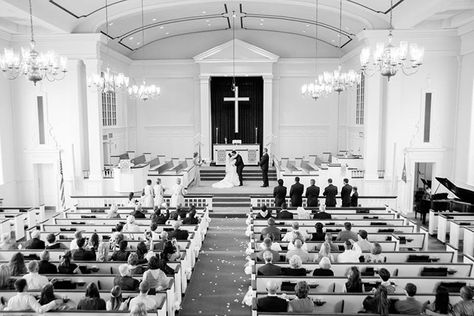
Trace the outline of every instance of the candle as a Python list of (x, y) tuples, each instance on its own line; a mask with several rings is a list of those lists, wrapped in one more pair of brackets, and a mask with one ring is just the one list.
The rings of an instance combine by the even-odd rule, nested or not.
[(258, 127), (255, 127), (255, 142), (257, 145), (258, 141)]
[(218, 132), (219, 128), (217, 126), (216, 128), (216, 132), (215, 141), (217, 145), (218, 143)]

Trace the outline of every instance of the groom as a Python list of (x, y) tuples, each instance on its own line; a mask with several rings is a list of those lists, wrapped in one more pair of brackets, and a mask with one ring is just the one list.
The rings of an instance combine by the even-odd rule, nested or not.
[(233, 152), (232, 150), (232, 154), (235, 160), (236, 171), (239, 177), (240, 185), (238, 186), (243, 186), (243, 180), (242, 175), (243, 169), (245, 165), (244, 165), (242, 157), (234, 150)]

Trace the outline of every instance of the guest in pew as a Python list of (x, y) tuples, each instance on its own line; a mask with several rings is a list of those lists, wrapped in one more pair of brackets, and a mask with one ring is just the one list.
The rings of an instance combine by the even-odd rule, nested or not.
[(179, 260), (181, 256), (180, 250), (176, 240), (170, 240), (165, 243), (162, 253), (162, 256), (166, 262), (175, 261)]
[(160, 225), (165, 225), (165, 224), (169, 219), (170, 215), (169, 208), (167, 207), (163, 208), (165, 209), (158, 208), (160, 207), (155, 207), (154, 212), (151, 217), (151, 221), (153, 224)]
[(280, 275), (282, 274), (282, 270), (280, 266), (273, 264), (273, 253), (269, 251), (265, 251), (263, 254), (263, 257), (265, 264), (258, 269), (257, 274), (260, 275), (271, 276), (276, 275)]
[(138, 203), (138, 200), (134, 199), (134, 192), (130, 192), (128, 196), (128, 199), (127, 206), (131, 207), (135, 207)]
[(105, 301), (101, 298), (100, 299), (100, 294), (97, 286), (94, 282), (90, 282), (92, 283), (89, 283), (86, 289), (85, 298), (81, 299), (78, 304), (77, 307), (78, 310), (106, 310), (106, 305)]
[[(265, 238), (269, 238), (271, 242), (271, 244), (270, 249), (274, 251), (278, 252), (282, 251), (282, 249), (281, 245), (273, 240), (273, 235), (267, 235), (264, 239), (265, 241)], [(267, 249), (267, 247), (264, 242), (263, 242), (258, 245), (258, 249), (262, 250)]]
[(367, 240), (368, 234), (366, 230), (359, 230), (358, 234), (357, 235), (357, 244), (363, 252), (370, 252), (370, 251), (372, 247), (372, 243), (371, 243)]
[(353, 186), (349, 185), (349, 181), (346, 177), (345, 179), (344, 177), (343, 182), (344, 183), (341, 189), (341, 206), (344, 207), (350, 207), (351, 203), (351, 197), (352, 187)]
[(5, 232), (0, 235), (0, 249), (3, 250), (7, 250), (18, 249), (18, 245), (16, 241), (12, 238), (10, 232)]
[(326, 205), (321, 204), (319, 210), (319, 212), (317, 212), (313, 215), (313, 219), (322, 220), (327, 220), (332, 218), (331, 214), (327, 213), (326, 210)]
[(147, 316), (147, 309), (145, 304), (143, 303), (137, 303), (139, 304), (135, 304), (131, 310), (129, 316)]
[(141, 205), (137, 205), (134, 210), (130, 215), (134, 216), (135, 219), (140, 218), (146, 218), (146, 211), (143, 211)]
[(344, 252), (338, 255), (337, 260), (338, 263), (359, 263), (359, 257), (361, 256), (362, 252), (357, 244), (355, 243), (351, 240), (347, 240), (344, 244)]
[(104, 262), (108, 261), (108, 256), (110, 247), (110, 243), (106, 241), (101, 241), (99, 244), (97, 251), (97, 261)]
[(307, 210), (300, 206), (301, 207), (297, 207), (296, 211), (296, 215), (295, 213), (297, 219), (302, 219), (300, 220), (307, 219), (311, 219), (311, 211), (309, 210)]
[(431, 316), (435, 316), (452, 315), (453, 307), (450, 303), (449, 296), (449, 289), (443, 286), (438, 286), (436, 290), (435, 300), (432, 304), (429, 300), (423, 304), (424, 312), (427, 315)]
[(320, 261), (319, 259), (319, 268), (316, 268), (313, 272), (313, 276), (334, 276), (334, 272), (331, 269), (331, 262), (329, 258), (327, 257), (322, 257)]
[(470, 287), (466, 286), (463, 286), (460, 291), (460, 295), (462, 299), (460, 302), (456, 303), (453, 307), (453, 311), (455, 316), (470, 316), (474, 315), (474, 312), (473, 291)]
[[(149, 295), (150, 289), (152, 289), (149, 282), (145, 280), (140, 283), (139, 287), (139, 291), (140, 291), (139, 295), (134, 298), (130, 300), (129, 309), (132, 310), (138, 305), (140, 304), (144, 304), (146, 306), (146, 310), (149, 311), (156, 311), (156, 310), (158, 306), (156, 299), (154, 299), (153, 295)], [(174, 302), (170, 302), (171, 304)]]
[(337, 196), (338, 191), (337, 187), (332, 184), (332, 180), (330, 177), (328, 180), (328, 185), (325, 189), (323, 193), (323, 195), (326, 197), (325, 201), (325, 205), (328, 207), (335, 207), (336, 205), (336, 194)]
[(285, 202), (287, 193), (287, 189), (284, 185), (283, 186), (284, 182), (282, 179), (278, 179), (278, 186), (275, 187), (273, 191), (274, 201), (276, 207), (281, 207)]
[(140, 231), (139, 226), (134, 222), (136, 221), (134, 216), (133, 215), (129, 215), (127, 218), (127, 222), (123, 227), (123, 233), (131, 233), (138, 232)]
[(320, 189), (319, 187), (315, 185), (315, 181), (316, 180), (312, 179), (310, 181), (310, 185), (311, 186), (307, 187), (305, 195), (307, 199), (307, 207), (317, 207), (319, 204), (319, 199)]
[(295, 236), (295, 234), (299, 233), (303, 239), (303, 241), (308, 240), (310, 236), (309, 235), (305, 229), (301, 228), (298, 222), (293, 222), (291, 231), (287, 232), (283, 238), (282, 241), (286, 241), (291, 242), (296, 238), (300, 237), (299, 236)]
[(170, 231), (168, 234), (168, 238), (171, 239), (176, 238), (174, 239), (181, 240), (187, 240), (189, 236), (189, 232), (186, 230), (184, 230), (180, 229), (181, 224), (179, 221), (175, 221), (173, 225), (173, 231)]
[(269, 218), (267, 221), (268, 226), (262, 229), (261, 234), (261, 240), (267, 236), (271, 236), (273, 237), (272, 240), (275, 241), (280, 241), (281, 239), (281, 233), (280, 229), (275, 226), (275, 219), (273, 218)]
[(186, 217), (183, 220), (183, 224), (186, 225), (196, 225), (199, 223), (199, 219), (197, 218), (196, 217), (196, 211), (195, 209), (191, 209), (188, 213)]
[(263, 205), (261, 208), (261, 209), (256, 215), (255, 219), (260, 219), (258, 220), (264, 219), (268, 219), (273, 216), (272, 215), (270, 210), (268, 210), (266, 205)]
[(114, 251), (111, 257), (111, 260), (114, 261), (127, 261), (130, 253), (131, 252), (127, 250), (128, 244), (129, 243), (125, 240), (121, 240), (119, 246), (119, 250)]
[(142, 275), (146, 270), (146, 268), (144, 266), (140, 265), (140, 262), (137, 253), (133, 252), (129, 254), (128, 261), (127, 261), (129, 269), (132, 275)]
[(120, 276), (116, 276), (114, 279), (114, 285), (118, 286), (122, 289), (126, 291), (137, 291), (140, 281), (131, 277), (131, 272), (130, 272), (128, 264), (121, 264), (119, 267), (119, 272)]
[(306, 281), (299, 281), (295, 287), (295, 292), (296, 298), (288, 302), (288, 312), (305, 313), (310, 313), (314, 312), (315, 307), (312, 299), (308, 296), (309, 290), (309, 286)]
[(113, 204), (110, 208), (107, 213), (106, 218), (111, 219), (119, 219), (121, 218), (118, 212), (118, 206), (117, 204)]
[(62, 257), (61, 260), (60, 264), (58, 266), (58, 272), (61, 274), (81, 274), (81, 272), (79, 268), (76, 264), (72, 262), (72, 252), (69, 250), (67, 250)]
[(324, 241), (325, 239), (325, 234), (323, 230), (324, 226), (321, 222), (317, 222), (315, 225), (316, 231), (315, 233), (312, 233), (312, 236), (311, 241)]
[[(159, 269), (163, 271), (165, 274), (169, 275), (173, 275), (175, 270), (168, 265), (168, 264), (171, 260), (168, 259), (171, 251), (165, 250), (160, 254), (158, 254), (156, 255), (159, 260)], [(178, 260), (177, 258), (176, 260), (172, 260), (174, 261)]]
[(12, 290), (14, 289), (14, 285), (15, 279), (11, 279), (11, 272), (9, 266), (6, 264), (1, 264), (0, 267), (0, 290)]
[(53, 264), (49, 262), (50, 258), (50, 254), (48, 250), (44, 250), (41, 254), (40, 256), (41, 260), (39, 262), (39, 268), (38, 273), (41, 274), (56, 274), (57, 272), (57, 267)]
[(396, 291), (396, 287), (390, 280), (391, 275), (389, 271), (387, 269), (383, 268), (381, 268), (378, 273), (381, 280), (382, 281), (381, 284), (382, 285), (386, 288), (388, 294), (390, 295), (395, 293)]
[(345, 221), (344, 226), (345, 229), (339, 232), (337, 237), (336, 240), (336, 241), (340, 241), (344, 242), (349, 240), (356, 241), (358, 240), (358, 236), (356, 232), (351, 231), (352, 225), (350, 222), (346, 222)]
[(36, 229), (31, 232), (31, 239), (24, 243), (24, 249), (45, 249), (45, 242), (40, 239), (41, 233), (39, 230)]
[(117, 285), (112, 288), (111, 292), (111, 296), (110, 300), (106, 301), (106, 310), (109, 311), (126, 311), (131, 298), (129, 297), (128, 299), (124, 300), (122, 296), (122, 290), (119, 285), (118, 287)]
[[(72, 251), (73, 251), (79, 248), (78, 245), (78, 241), (83, 238), (83, 234), (82, 236), (83, 231), (79, 230), (74, 233), (74, 238), (70, 243), (69, 249)], [(113, 234), (112, 235), (113, 237)]]
[(352, 187), (353, 192), (350, 199), (350, 206), (353, 207), (358, 207), (358, 196), (359, 198), (358, 192), (358, 188), (355, 186)]
[(19, 276), (27, 273), (27, 271), (23, 254), (20, 252), (14, 254), (10, 260), (9, 265), (10, 270), (12, 276)]
[(280, 219), (293, 219), (293, 213), (288, 211), (287, 208), (287, 204), (285, 203), (283, 203), (280, 211), (277, 211), (277, 218)]
[[(149, 249), (144, 241), (141, 241), (137, 244), (137, 248), (136, 253), (138, 257), (140, 263), (144, 263), (147, 262), (146, 258), (145, 258), (147, 254), (149, 251)], [(151, 248), (153, 248), (152, 246)]]
[(71, 310), (76, 308), (76, 304), (67, 298), (60, 297), (54, 293), (54, 287), (52, 283), (48, 283), (41, 288), (40, 297), (38, 303), (43, 306), (50, 303), (56, 300), (56, 306), (50, 310), (59, 311), (64, 311)]
[(326, 233), (325, 238), (325, 243), (327, 243), (331, 246), (330, 247), (331, 252), (335, 252), (339, 251), (339, 247), (337, 245), (333, 243), (333, 235), (330, 233)]
[(52, 233), (51, 233), (47, 235), (46, 239), (47, 245), (46, 243), (45, 249), (68, 249), (67, 246), (59, 242), (56, 242), (56, 235)]
[(394, 306), (396, 311), (401, 314), (414, 315), (418, 315), (422, 312), (423, 308), (423, 304), (414, 298), (417, 292), (417, 288), (415, 284), (411, 283), (407, 283), (405, 287), (405, 293), (407, 297), (405, 300), (396, 301)]
[(259, 298), (257, 301), (257, 312), (286, 312), (288, 309), (288, 303), (286, 299), (281, 298), (277, 296), (277, 292), (279, 287), (277, 283), (273, 280), (269, 280), (266, 285), (267, 291), (268, 292), (267, 296)]
[(291, 200), (291, 206), (293, 207), (297, 207), (302, 206), (302, 197), (304, 190), (304, 185), (300, 183), (300, 179), (299, 177), (295, 177), (295, 183), (290, 187), (290, 191), (289, 195)]
[(99, 243), (99, 238), (98, 234), (94, 232), (91, 236), (88, 241), (88, 245), (87, 246), (88, 250), (94, 251), (95, 253), (98, 249)]
[(152, 256), (149, 261), (149, 269), (143, 275), (143, 280), (147, 281), (149, 285), (150, 289), (154, 289), (159, 291), (168, 288), (169, 284), (169, 279), (161, 269), (160, 271), (160, 264), (159, 260), (156, 256)]
[(33, 296), (26, 292), (28, 288), (26, 280), (22, 278), (16, 280), (14, 285), (16, 290), (17, 294), (9, 299), (7, 306), (4, 310), (11, 311), (33, 311), (37, 313), (43, 313), (54, 309), (58, 306), (62, 304), (62, 299), (57, 299), (52, 301), (44, 305), (40, 305)]
[(349, 270), (347, 274), (348, 281), (345, 284), (343, 290), (344, 293), (362, 293), (364, 292), (363, 288), (363, 284), (361, 278), (359, 269), (355, 266), (352, 266)]
[(386, 257), (382, 254), (382, 248), (380, 244), (376, 242), (374, 243), (373, 243), (371, 248), (370, 253), (367, 257), (366, 255), (365, 261), (369, 263), (383, 263), (386, 261)]
[[(155, 251), (162, 251), (166, 242), (170, 239), (167, 238), (169, 237), (168, 232), (164, 231), (162, 231), (159, 236), (159, 239), (157, 240), (153, 240), (157, 237), (155, 237), (152, 239), (153, 245), (152, 249)], [(154, 235), (153, 232), (152, 235)], [(152, 225), (154, 225), (153, 223)], [(156, 231), (156, 228), (155, 229)]]
[(329, 261), (333, 263), (336, 262), (335, 258), (333, 254), (331, 254), (331, 247), (329, 243), (328, 242), (324, 242), (321, 246), (321, 247), (318, 253), (317, 257), (315, 257), (315, 262), (320, 262), (323, 258), (327, 258)]
[(303, 266), (303, 262), (301, 257), (297, 255), (292, 255), (289, 260), (289, 268), (287, 267), (282, 268), (282, 273), (283, 275), (294, 276), (305, 276), (307, 272), (306, 273), (306, 269)]
[(28, 273), (23, 276), (23, 278), (27, 281), (28, 289), (33, 290), (39, 290), (45, 285), (49, 283), (48, 278), (45, 276), (41, 275), (38, 273), (39, 269), (39, 265), (37, 260), (33, 260), (28, 263), (27, 270), (28, 268)]
[(303, 243), (304, 242), (300, 239), (296, 239), (294, 242), (294, 244), (295, 248), (293, 250), (289, 250), (286, 255), (286, 259), (288, 260), (294, 256), (295, 255), (299, 256), (302, 261), (303, 262), (307, 262), (311, 261), (311, 257), (309, 253), (305, 250), (302, 249)]
[(264, 239), (263, 243), (262, 243), (264, 248), (260, 251), (255, 254), (255, 259), (258, 261), (263, 261), (264, 259), (263, 257), (264, 253), (268, 251), (268, 252), (272, 253), (273, 258), (272, 261), (274, 262), (278, 262), (280, 259), (280, 255), (278, 251), (272, 250), (272, 243), (273, 245), (271, 238), (268, 237)]
[(94, 251), (85, 249), (84, 248), (86, 242), (85, 238), (80, 238), (77, 242), (78, 249), (73, 250), (72, 252), (72, 256), (74, 260), (79, 261), (95, 261), (96, 259), (96, 255)]
[(292, 236), (289, 241), (288, 246), (288, 250), (292, 250), (296, 248), (295, 243), (296, 240), (301, 240), (302, 244), (302, 249), (305, 251), (309, 251), (307, 243), (306, 244), (305, 239), (304, 237), (300, 231), (294, 231), (293, 233), (292, 231)]
[(376, 290), (373, 296), (369, 296), (364, 299), (363, 304), (364, 309), (368, 313), (372, 313), (377, 314), (383, 316), (388, 316), (391, 309), (391, 304), (393, 306), (388, 298), (387, 288), (380, 284)]

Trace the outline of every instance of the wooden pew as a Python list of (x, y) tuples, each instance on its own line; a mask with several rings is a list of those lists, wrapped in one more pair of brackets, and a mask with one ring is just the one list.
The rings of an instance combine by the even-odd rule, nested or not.
[(474, 256), (474, 226), (467, 226), (463, 228), (464, 232), (463, 251), (464, 255)]
[(464, 239), (464, 231), (463, 227), (470, 227), (474, 226), (474, 218), (470, 220), (449, 220), (449, 229), (450, 233), (449, 242), (453, 247), (458, 248), (459, 248), (459, 241)]
[[(332, 220), (344, 220), (348, 221), (357, 220), (378, 220), (393, 219), (397, 219), (398, 214), (390, 213), (381, 213), (361, 214), (353, 212), (348, 213), (340, 213), (332, 214)], [(313, 221), (318, 222), (318, 219), (296, 219), (298, 218), (290, 219), (281, 219), (275, 218), (276, 222), (281, 222), (290, 223), (294, 221)], [(268, 221), (264, 219), (253, 219), (253, 222), (256, 224), (266, 223)], [(254, 218), (256, 214), (253, 214)]]
[(448, 213), (442, 213), (438, 215), (438, 225), (437, 236), (438, 240), (439, 240), (444, 243), (446, 242), (446, 235), (450, 232), (450, 228), (449, 221), (451, 220), (466, 221), (470, 221), (470, 220), (474, 221), (474, 214), (467, 214), (463, 212), (450, 212)]
[[(415, 227), (411, 226), (384, 226), (386, 225), (378, 226), (373, 225), (369, 226), (352, 226), (352, 231), (357, 232), (362, 229), (367, 231), (369, 235), (378, 233), (383, 232), (398, 233), (396, 234), (403, 233), (401, 234), (408, 233), (413, 233)], [(326, 232), (330, 232), (336, 234), (343, 229), (343, 226), (325, 226), (323, 230)], [(314, 233), (316, 227), (312, 226), (305, 227), (299, 226), (305, 229), (309, 233)], [(253, 231), (259, 234), (265, 226), (253, 226)], [(287, 226), (277, 226), (275, 227), (286, 229), (290, 228)]]
[[(312, 226), (314, 227), (317, 222), (321, 222), (325, 226), (343, 226), (345, 222), (349, 221), (345, 219), (330, 219), (326, 220), (308, 219), (284, 219), (276, 219), (275, 221), (277, 226), (285, 226), (283, 225), (291, 226), (292, 223), (297, 222), (302, 226)], [(404, 219), (365, 219), (359, 217), (351, 220), (352, 226), (402, 226), (406, 224)], [(267, 220), (253, 220), (255, 226), (267, 226)]]
[[(383, 205), (389, 206), (391, 208), (396, 208), (396, 202), (397, 196), (359, 196), (358, 200), (360, 205), (364, 207), (373, 207), (371, 206), (379, 207)], [(251, 205), (254, 207), (260, 207), (264, 205), (273, 207), (274, 205), (275, 207), (273, 195), (270, 194), (266, 195), (250, 195)], [(325, 198), (324, 196), (320, 196), (319, 199), (320, 203), (323, 203)], [(287, 206), (291, 205), (289, 196), (286, 199)], [(305, 197), (303, 197), (303, 207), (307, 206)], [(335, 198), (340, 202), (340, 195)]]

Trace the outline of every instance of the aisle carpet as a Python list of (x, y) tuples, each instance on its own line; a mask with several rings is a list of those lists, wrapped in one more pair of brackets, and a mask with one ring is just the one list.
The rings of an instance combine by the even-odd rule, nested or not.
[(245, 218), (213, 218), (203, 244), (202, 250), (194, 270), (183, 301), (179, 316), (196, 315), (224, 316), (237, 315), (251, 315), (250, 307), (240, 304), (250, 284), (249, 276), (243, 273), (243, 267), (245, 263), (245, 249), (249, 240), (245, 235)]

